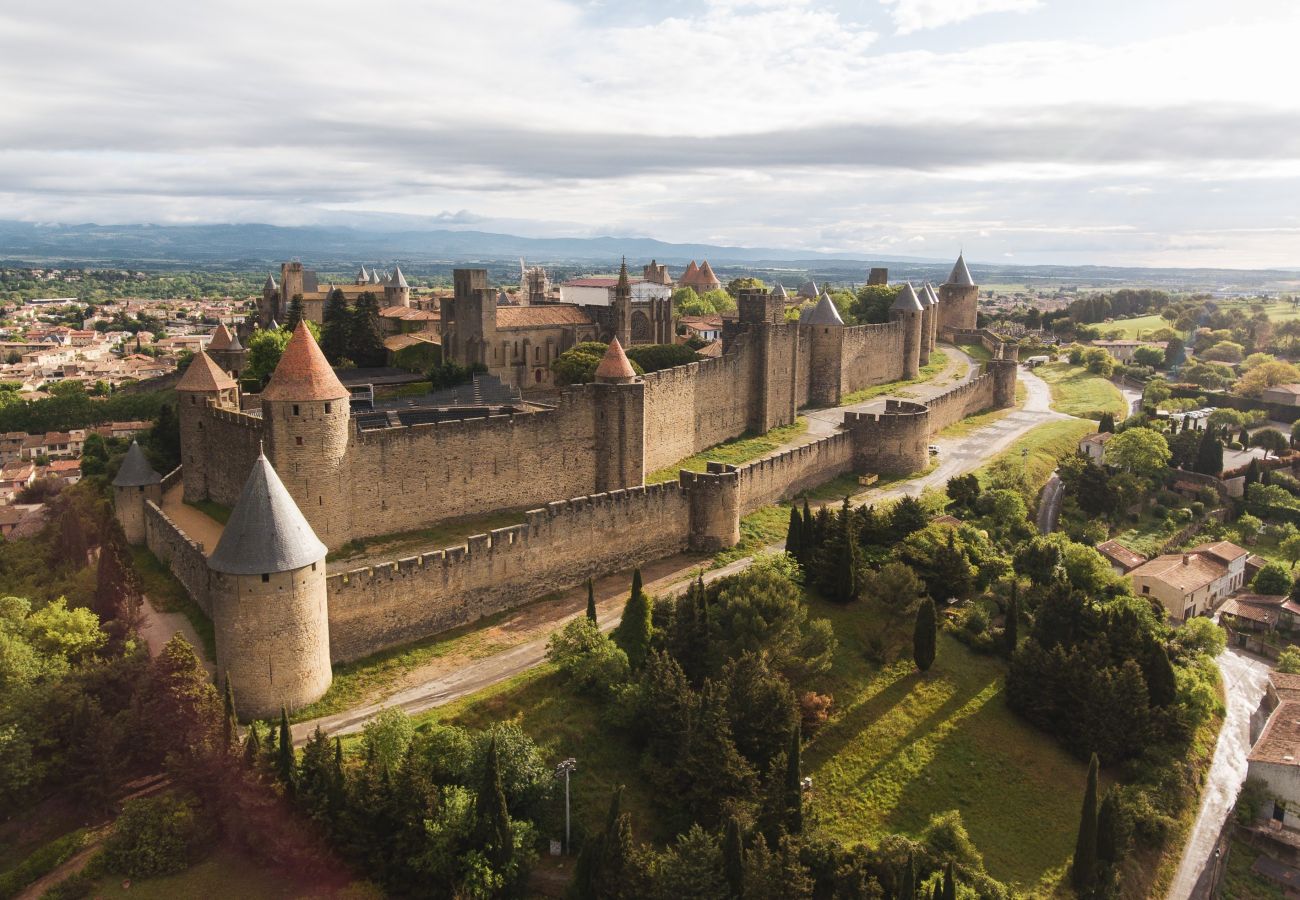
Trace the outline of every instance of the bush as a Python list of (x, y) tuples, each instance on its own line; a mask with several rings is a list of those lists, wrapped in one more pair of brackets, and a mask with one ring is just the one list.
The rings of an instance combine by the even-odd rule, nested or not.
[(1191, 514), (1194, 518), (1200, 519), (1205, 515), (1206, 509), (1206, 505), (1200, 501), (1193, 501), (1189, 507)]
[(44, 876), (63, 863), (80, 849), (85, 842), (86, 833), (84, 828), (56, 839), (36, 849), (13, 868), (0, 875), (0, 898), (9, 898), (15, 896), (31, 883)]
[(584, 615), (568, 622), (563, 629), (552, 634), (548, 642), (547, 657), (581, 690), (603, 696), (609, 696), (616, 687), (626, 681), (631, 671), (626, 653)]
[(125, 806), (104, 846), (104, 864), (108, 870), (135, 878), (141, 878), (181, 872), (188, 867), (195, 851), (207, 836), (194, 803), (171, 794), (131, 800)]

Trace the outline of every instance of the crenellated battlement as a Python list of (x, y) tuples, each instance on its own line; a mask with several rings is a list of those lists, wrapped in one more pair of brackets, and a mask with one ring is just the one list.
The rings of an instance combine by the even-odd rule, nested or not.
[(803, 491), (819, 485), (851, 470), (853, 461), (853, 435), (847, 431), (841, 431), (817, 440), (747, 464), (733, 468), (738, 480), (740, 499), (739, 507), (742, 514), (796, 495)]
[(264, 424), (259, 411), (256, 415), (250, 412), (232, 409), (228, 407), (218, 406), (207, 406), (206, 411), (207, 416), (212, 420), (239, 427), (261, 431)]

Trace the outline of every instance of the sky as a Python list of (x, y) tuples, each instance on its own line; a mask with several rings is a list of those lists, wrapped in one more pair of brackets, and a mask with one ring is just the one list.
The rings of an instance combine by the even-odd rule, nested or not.
[(43, 222), (349, 224), (365, 227), (460, 227), (533, 236), (634, 236), (676, 241), (948, 259), (962, 248), (971, 261), (1164, 266), (1300, 267), (1300, 4), (1287, 0), (666, 0), (652, 3), (617, 0), (366, 0), (203, 0), (44, 0), (0, 5), (0, 218)]

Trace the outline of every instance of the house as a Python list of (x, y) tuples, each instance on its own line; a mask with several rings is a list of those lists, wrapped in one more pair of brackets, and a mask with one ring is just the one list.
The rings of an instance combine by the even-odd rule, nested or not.
[[(583, 306), (611, 306), (619, 279), (618, 275), (577, 278), (562, 282), (559, 287), (561, 303)], [(649, 281), (644, 278), (629, 277), (632, 301), (646, 301), (654, 299), (669, 299), (673, 290), (672, 284), (662, 284)]]
[[(1274, 799), (1271, 809), (1266, 807), (1264, 812), (1278, 828), (1300, 829), (1300, 700), (1282, 699), (1271, 713), (1263, 730), (1248, 756), (1247, 779), (1256, 779), (1264, 784)], [(1294, 692), (1287, 689), (1288, 697)]]
[(711, 342), (720, 338), (722, 334), (723, 322), (721, 315), (707, 315), (703, 316), (682, 316), (679, 321), (685, 328), (688, 337), (697, 337), (707, 342)]
[(1103, 462), (1106, 444), (1114, 437), (1113, 433), (1107, 432), (1091, 433), (1081, 439), (1078, 445), (1079, 452), (1084, 455), (1094, 464), (1100, 466)]
[(1150, 347), (1164, 351), (1167, 347), (1167, 342), (1158, 342), (1122, 339), (1116, 340), (1096, 340), (1091, 342), (1091, 346), (1106, 350), (1118, 362), (1126, 363), (1131, 362), (1136, 351), (1143, 347)]
[(77, 459), (55, 459), (50, 462), (44, 473), (44, 477), (56, 478), (68, 485), (76, 484), (81, 478), (81, 461)]
[(1158, 600), (1176, 625), (1198, 615), (1210, 616), (1224, 600), (1243, 586), (1245, 578), (1245, 561), (1249, 554), (1243, 549), (1229, 542), (1223, 541), (1202, 545), (1181, 553), (1164, 554), (1149, 560), (1129, 572), (1135, 593)]
[(1126, 575), (1133, 570), (1147, 561), (1146, 557), (1120, 544), (1114, 540), (1109, 540), (1096, 546), (1097, 550), (1107, 561), (1116, 575)]
[(1300, 384), (1291, 383), (1273, 386), (1265, 389), (1261, 397), (1264, 402), (1275, 403), (1288, 406), (1295, 406), (1300, 405)]

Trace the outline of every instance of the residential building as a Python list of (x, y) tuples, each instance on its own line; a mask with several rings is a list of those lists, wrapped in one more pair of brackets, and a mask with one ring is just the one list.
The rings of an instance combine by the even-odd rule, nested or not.
[(1222, 541), (1203, 545), (1181, 553), (1164, 554), (1149, 560), (1129, 572), (1135, 593), (1158, 600), (1166, 610), (1172, 623), (1179, 624), (1197, 615), (1211, 615), (1227, 597), (1241, 589), (1244, 583), (1247, 551), (1229, 542)]
[(1095, 547), (1107, 561), (1116, 575), (1126, 575), (1133, 570), (1147, 561), (1146, 557), (1122, 545), (1114, 540), (1109, 540)]
[(1085, 455), (1094, 464), (1099, 466), (1103, 464), (1106, 444), (1114, 437), (1113, 433), (1107, 432), (1100, 432), (1087, 435), (1079, 441), (1078, 448), (1079, 452)]
[(1273, 386), (1265, 389), (1261, 397), (1262, 401), (1290, 406), (1300, 405), (1300, 384), (1294, 383)]

